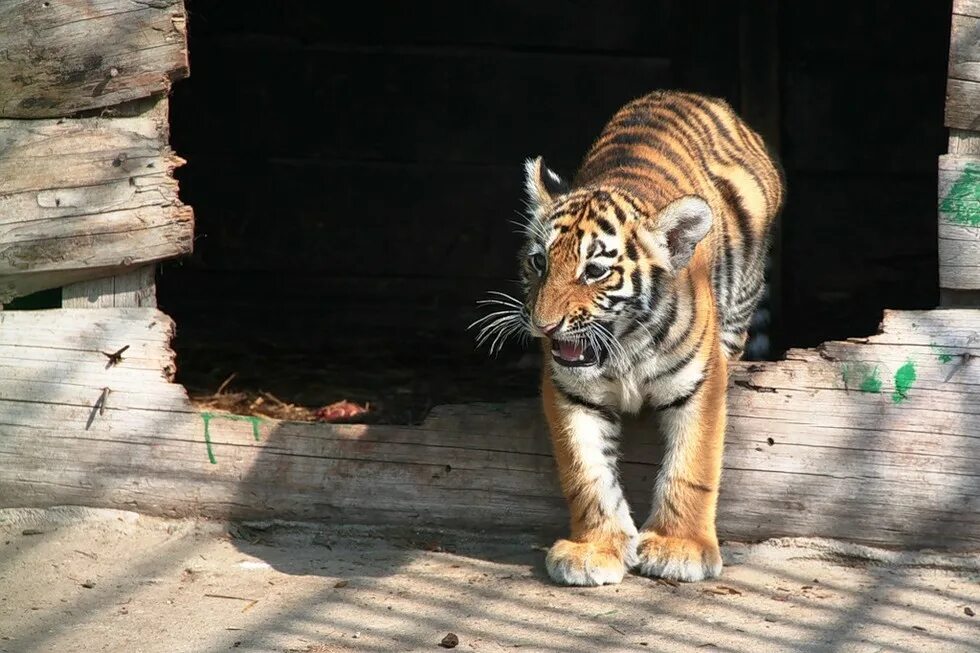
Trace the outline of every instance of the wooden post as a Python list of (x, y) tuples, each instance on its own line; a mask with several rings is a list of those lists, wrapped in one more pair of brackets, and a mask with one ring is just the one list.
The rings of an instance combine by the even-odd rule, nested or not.
[(155, 265), (149, 265), (122, 274), (90, 281), (76, 283), (65, 286), (62, 291), (62, 307), (67, 308), (156, 307)]
[(980, 4), (980, 0), (954, 0), (952, 11), (945, 119), (946, 126), (950, 128), (948, 154), (939, 158), (939, 231), (940, 305), (946, 307), (980, 307), (980, 130), (980, 62)]

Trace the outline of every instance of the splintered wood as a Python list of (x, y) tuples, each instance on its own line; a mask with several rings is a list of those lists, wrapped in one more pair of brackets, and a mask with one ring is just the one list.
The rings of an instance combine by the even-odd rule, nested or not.
[(945, 118), (945, 126), (968, 130), (980, 130), (980, 3), (975, 0), (954, 0), (952, 12)]
[(0, 303), (36, 291), (86, 279), (110, 276), (113, 272), (191, 252), (193, 237), (193, 211), (178, 200), (176, 181), (170, 172), (182, 162), (167, 147), (166, 100), (150, 111), (135, 118), (19, 121), (0, 119)]
[(80, 111), (103, 108), (168, 91), (172, 82), (187, 75), (183, 6), (182, 0), (90, 0), (60, 1), (10, 0), (0, 5), (0, 34), (4, 34), (3, 51), (4, 66), (0, 79), (0, 118), (38, 118), (67, 116)]
[[(0, 433), (0, 507), (76, 504), (129, 509), (152, 514), (242, 518), (325, 519), (464, 527), (533, 529), (562, 527), (568, 515), (556, 483), (551, 451), (537, 401), (438, 407), (421, 427), (298, 423), (195, 409), (181, 386), (173, 384), (172, 321), (154, 309), (65, 310), (0, 313)], [(939, 310), (886, 313), (881, 334), (790, 352), (786, 361), (733, 366), (725, 466), (718, 523), (723, 538), (753, 540), (777, 536), (823, 536), (887, 546), (975, 549), (980, 545), (980, 359), (980, 310)], [(647, 419), (629, 423), (623, 438), (622, 476), (638, 521), (645, 516), (662, 449)], [(108, 358), (128, 345), (114, 365)]]

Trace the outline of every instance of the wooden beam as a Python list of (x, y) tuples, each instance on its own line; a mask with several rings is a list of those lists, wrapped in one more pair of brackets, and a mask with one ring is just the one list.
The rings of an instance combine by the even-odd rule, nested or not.
[(980, 82), (980, 18), (972, 16), (958, 15), (954, 13), (951, 20), (949, 61), (948, 66), (948, 77), (953, 79)]
[(970, 290), (980, 289), (980, 156), (950, 154), (939, 157), (939, 263), (940, 287), (949, 289)]
[(980, 132), (970, 131), (953, 128), (949, 130), (948, 151), (949, 154), (969, 154), (980, 155)]
[[(351, 521), (530, 529), (561, 527), (567, 518), (537, 401), (438, 408), (421, 427), (288, 423), (198, 412), (173, 382), (174, 356), (168, 345), (174, 324), (155, 309), (64, 310), (3, 313), (0, 334), (0, 507), (78, 504), (128, 509), (159, 515), (201, 515), (219, 518), (341, 519)], [(880, 335), (790, 352), (786, 362), (739, 364), (734, 369), (719, 528), (723, 537), (752, 540), (776, 536), (826, 536), (888, 546), (976, 548), (980, 545), (980, 454), (980, 310), (887, 312)], [(623, 476), (638, 519), (644, 516), (661, 452), (658, 439), (642, 419), (625, 433)], [(107, 354), (129, 345), (118, 365), (108, 366)], [(104, 411), (98, 405), (108, 387)]]
[(67, 308), (149, 307), (156, 307), (155, 265), (149, 265), (115, 276), (67, 285), (62, 289), (62, 307)]
[(980, 18), (980, 0), (953, 0), (952, 14), (956, 15), (971, 16)]
[(191, 252), (193, 235), (193, 211), (179, 201), (172, 169), (183, 162), (167, 146), (166, 100), (161, 100), (150, 110), (137, 117), (109, 119), (92, 118), (71, 120), (0, 120), (0, 303), (34, 291), (129, 271), (152, 262)]
[(0, 34), (5, 35), (2, 50), (4, 64), (0, 76), (0, 118), (37, 118), (67, 116), (82, 111), (98, 109), (149, 96), (165, 94), (173, 81), (187, 75), (187, 60), (184, 39), (184, 13), (182, 0), (53, 0), (46, 2), (31, 0), (10, 0), (0, 5)]
[(980, 130), (980, 62), (980, 4), (975, 0), (958, 0), (954, 2), (951, 23), (945, 123), (948, 127), (967, 130)]

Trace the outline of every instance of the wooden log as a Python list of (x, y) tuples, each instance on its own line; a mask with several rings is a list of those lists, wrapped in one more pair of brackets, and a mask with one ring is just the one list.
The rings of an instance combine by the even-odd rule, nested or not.
[(980, 82), (980, 18), (972, 16), (954, 14), (951, 20), (948, 77), (952, 79)]
[(980, 4), (975, 0), (956, 0), (953, 5), (953, 14), (951, 20), (945, 123), (948, 127), (967, 130), (980, 130), (980, 58)]
[(183, 162), (167, 147), (166, 100), (161, 100), (152, 111), (133, 118), (23, 121), (0, 119), (0, 302), (35, 291), (113, 274), (192, 251), (193, 211), (179, 201), (172, 169)]
[(956, 15), (980, 17), (980, 0), (954, 0), (953, 3), (952, 13)]
[(980, 156), (948, 154), (939, 158), (939, 264), (940, 284), (941, 288), (968, 290), (980, 289)]
[[(537, 401), (437, 408), (421, 427), (305, 424), (198, 412), (173, 379), (172, 321), (154, 309), (64, 310), (0, 313), (0, 489), (0, 507), (76, 504), (132, 509), (151, 514), (244, 518), (277, 518), (533, 529), (561, 527), (567, 518)], [(980, 311), (886, 312), (881, 335), (827, 344), (815, 350), (791, 350), (787, 361), (734, 366), (719, 530), (724, 537), (749, 540), (777, 536), (827, 536), (880, 545), (976, 549), (980, 542), (980, 499), (975, 492), (980, 472)], [(644, 517), (661, 447), (647, 421), (631, 421), (624, 436), (623, 475), (637, 517)], [(118, 365), (107, 367), (107, 355), (129, 344)], [(98, 408), (106, 387), (110, 388), (104, 410)]]
[(954, 128), (949, 130), (948, 151), (949, 154), (971, 154), (980, 155), (980, 132), (956, 129)]
[(187, 75), (187, 63), (183, 32), (184, 23), (183, 4), (180, 0), (86, 0), (37, 2), (33, 0), (11, 0), (0, 5), (0, 34), (5, 35), (1, 52), (4, 63), (0, 77), (0, 118), (37, 118), (66, 116), (82, 111), (107, 107), (152, 95), (165, 94), (173, 81)]
[(945, 125), (949, 127), (976, 131), (980, 130), (980, 82), (954, 79), (950, 78), (947, 82), (945, 117)]
[(155, 265), (149, 265), (115, 276), (66, 285), (62, 291), (62, 306), (66, 308), (148, 307), (156, 307)]

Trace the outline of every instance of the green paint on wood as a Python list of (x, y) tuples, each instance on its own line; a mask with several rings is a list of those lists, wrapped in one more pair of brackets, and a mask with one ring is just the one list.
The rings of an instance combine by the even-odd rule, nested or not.
[(252, 434), (255, 441), (260, 441), (260, 430), (261, 418), (254, 416), (247, 416), (231, 414), (216, 414), (208, 412), (204, 412), (200, 414), (204, 424), (204, 438), (206, 446), (208, 458), (211, 464), (217, 464), (213, 451), (209, 428), (211, 419), (219, 418), (236, 421), (246, 421), (251, 423), (252, 429)]
[(905, 400), (911, 387), (916, 379), (916, 373), (914, 364), (909, 360), (897, 371), (894, 378), (895, 384), (895, 389), (892, 395), (892, 399), (895, 404), (900, 403)]
[(856, 388), (863, 392), (878, 393), (881, 391), (882, 383), (880, 378), (879, 369), (877, 365), (872, 368), (869, 364), (863, 363), (844, 363), (842, 366), (842, 376), (846, 390)]
[(930, 343), (930, 346), (936, 354), (937, 358), (940, 363), (946, 364), (951, 362), (955, 354), (951, 354), (944, 351), (935, 343)]
[(217, 464), (213, 451), (211, 442), (209, 429), (210, 421), (213, 417), (213, 414), (205, 412), (200, 414), (204, 424), (204, 437), (206, 448), (208, 458), (211, 464)]
[(980, 227), (980, 165), (968, 162), (959, 178), (954, 182), (946, 196), (940, 204), (940, 211), (948, 215), (950, 221), (961, 225), (973, 227)]
[(866, 376), (862, 381), (859, 387), (863, 392), (880, 393), (882, 385), (879, 373), (879, 369), (877, 365), (872, 371), (871, 374)]

